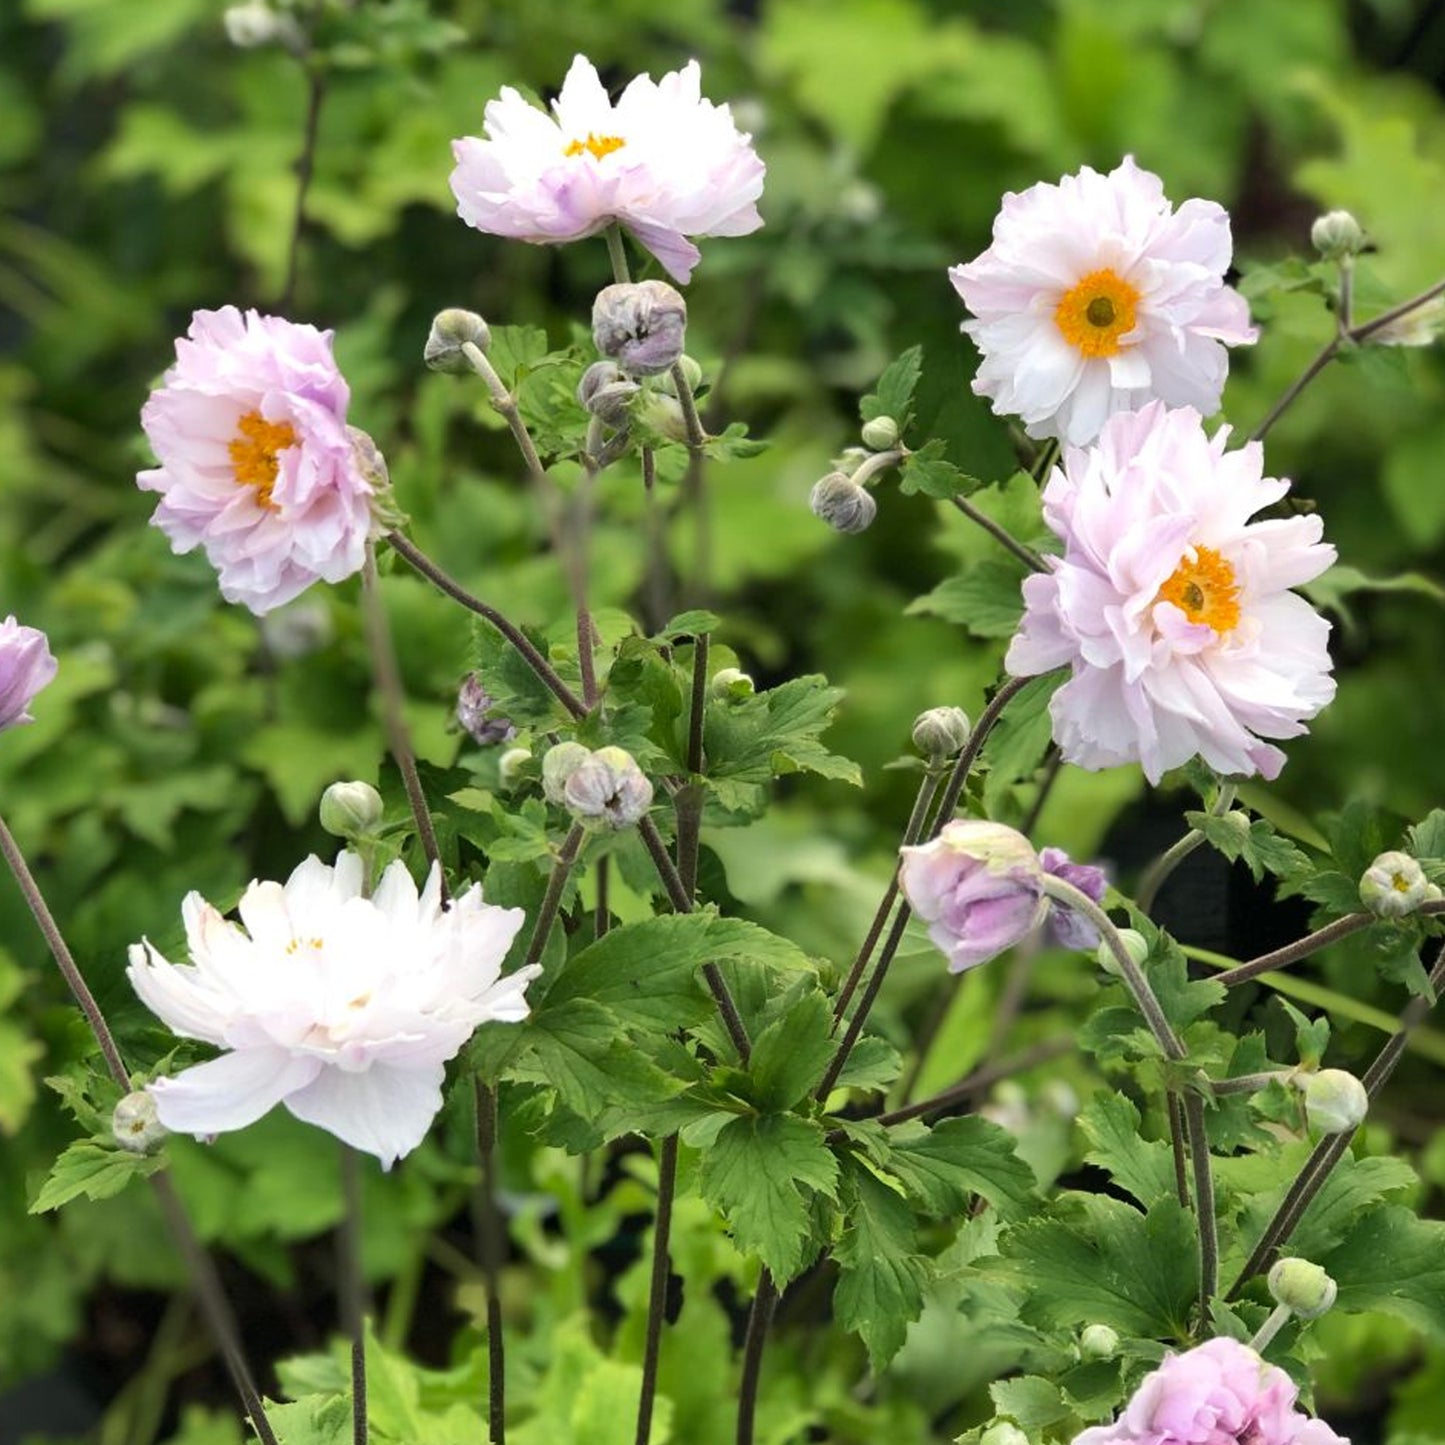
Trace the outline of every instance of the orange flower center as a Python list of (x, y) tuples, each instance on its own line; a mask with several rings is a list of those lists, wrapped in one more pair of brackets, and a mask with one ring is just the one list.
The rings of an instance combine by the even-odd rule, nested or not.
[(1192, 624), (1203, 623), (1222, 636), (1237, 626), (1240, 616), (1238, 597), (1239, 588), (1232, 565), (1213, 549), (1199, 545), (1185, 553), (1175, 571), (1160, 588), (1156, 600), (1172, 603), (1183, 612)]
[(616, 136), (597, 136), (590, 131), (585, 140), (574, 139), (565, 147), (564, 156), (574, 157), (584, 152), (590, 152), (595, 159), (599, 161), (609, 154), (622, 148), (626, 143), (623, 138)]
[(255, 488), (257, 504), (264, 508), (273, 509), (272, 493), (279, 469), (279, 453), (297, 442), (295, 431), (289, 423), (268, 422), (258, 411), (252, 410), (242, 415), (237, 422), (237, 434), (228, 447), (236, 482), (239, 486)]
[(1088, 274), (1062, 296), (1056, 307), (1054, 320), (1065, 339), (1086, 357), (1111, 357), (1123, 350), (1119, 338), (1134, 328), (1140, 292), (1108, 267)]

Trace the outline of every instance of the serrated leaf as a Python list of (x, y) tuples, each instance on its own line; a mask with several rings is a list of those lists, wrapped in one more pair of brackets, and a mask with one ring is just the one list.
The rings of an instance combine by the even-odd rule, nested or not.
[(1169, 1144), (1142, 1138), (1142, 1118), (1131, 1100), (1121, 1094), (1101, 1093), (1079, 1115), (1078, 1121), (1092, 1147), (1085, 1154), (1085, 1160), (1106, 1169), (1114, 1181), (1146, 1208), (1175, 1194), (1175, 1180), (1172, 1153)]
[(931, 591), (910, 604), (906, 613), (934, 615), (963, 627), (974, 636), (989, 638), (1011, 637), (1018, 627), (1024, 608), (1021, 586), (1025, 573), (1021, 566), (998, 559), (988, 559), (951, 578), (947, 578)]
[(1012, 1420), (1027, 1434), (1034, 1438), (1047, 1428), (1069, 1417), (1072, 1411), (1057, 1384), (1040, 1376), (1027, 1375), (1008, 1380), (995, 1382), (988, 1387), (997, 1413)]
[(353, 1438), (353, 1425), (351, 1403), (345, 1396), (328, 1395), (324, 1396), (307, 1396), (295, 1401), (279, 1404), (266, 1402), (266, 1415), (280, 1445), (349, 1445)]
[(164, 1155), (143, 1155), (103, 1145), (92, 1139), (75, 1141), (59, 1156), (29, 1209), (32, 1215), (53, 1210), (82, 1195), (94, 1201), (115, 1196), (134, 1178), (149, 1176), (164, 1167)]
[(911, 415), (911, 401), (922, 371), (922, 345), (917, 345), (905, 351), (886, 368), (879, 378), (875, 391), (865, 395), (860, 402), (860, 417), (865, 423), (881, 416), (888, 416), (898, 423), (900, 433), (905, 429)]
[(1184, 815), (1190, 826), (1202, 833), (1208, 842), (1232, 861), (1243, 860), (1249, 868), (1252, 876), (1258, 882), (1266, 872), (1286, 880), (1312, 872), (1313, 866), (1308, 856), (1291, 841), (1277, 834), (1272, 825), (1263, 819), (1253, 819), (1246, 824), (1242, 815), (1231, 813), (1222, 816), (1191, 810)]
[(804, 983), (813, 990), (792, 1004), (784, 1014), (761, 1032), (753, 1042), (748, 1071), (752, 1080), (754, 1102), (765, 1111), (785, 1112), (807, 1096), (820, 1081), (838, 1046), (833, 1034), (832, 1013), (827, 1000), (815, 983)]
[(902, 1059), (897, 1049), (880, 1035), (863, 1035), (853, 1048), (836, 1082), (836, 1087), (881, 1090), (891, 1084), (902, 1073)]
[(1445, 809), (1434, 809), (1418, 824), (1411, 827), (1408, 831), (1409, 852), (1418, 859), (1445, 858)]
[(1396, 1316), (1438, 1338), (1445, 1337), (1445, 1222), (1418, 1219), (1407, 1209), (1396, 1205), (1375, 1209), (1358, 1221), (1339, 1245), (1318, 1261), (1338, 1284), (1337, 1308), (1347, 1311), (1379, 1311)]
[(940, 1218), (965, 1213), (979, 1194), (1005, 1214), (1024, 1208), (1034, 1199), (1037, 1181), (1030, 1166), (1017, 1156), (1015, 1138), (999, 1125), (977, 1116), (946, 1119), (929, 1129), (893, 1135), (889, 1168), (926, 1212)]
[(985, 806), (991, 813), (1013, 784), (1032, 775), (1041, 762), (1052, 738), (1052, 721), (1048, 708), (1052, 696), (1068, 679), (1067, 671), (1060, 669), (1031, 680), (1008, 702), (984, 745), (983, 758), (988, 767), (984, 785)]
[(729, 784), (766, 785), (775, 777), (803, 770), (861, 785), (861, 773), (856, 763), (827, 751), (820, 740), (844, 694), (841, 689), (830, 687), (822, 676), (805, 675), (740, 701), (720, 702), (709, 706), (705, 721), (704, 744), (709, 763), (707, 783), (716, 791)]

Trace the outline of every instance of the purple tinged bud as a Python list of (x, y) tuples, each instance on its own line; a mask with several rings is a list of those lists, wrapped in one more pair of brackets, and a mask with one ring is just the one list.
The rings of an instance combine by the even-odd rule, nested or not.
[(646, 814), (653, 798), (652, 785), (630, 754), (620, 748), (608, 746), (596, 751), (567, 777), (564, 789), (564, 803), (573, 817), (587, 825), (619, 831), (638, 823)]
[(480, 745), (491, 745), (510, 740), (517, 731), (508, 718), (488, 716), (496, 702), (486, 691), (477, 673), (471, 672), (464, 680), (459, 690), (456, 708), (457, 723)]
[(687, 312), (686, 301), (675, 288), (657, 279), (636, 283), (619, 283), (604, 288), (596, 297), (592, 313), (593, 335), (599, 352), (633, 375), (654, 375), (668, 371), (684, 353)]
[(15, 616), (9, 616), (0, 626), (0, 730), (33, 721), (28, 709), (32, 700), (56, 675), (58, 665), (49, 648), (46, 635), (39, 630), (18, 624)]
[(582, 375), (576, 392), (579, 403), (591, 414), (613, 428), (621, 428), (630, 420), (630, 405), (641, 389), (637, 383), (626, 378), (615, 362), (603, 360), (592, 364)]
[(984, 821), (954, 820), (929, 844), (901, 849), (900, 885), (913, 908), (929, 926), (929, 938), (948, 956), (950, 972), (962, 972), (989, 960), (1030, 935), (1045, 919), (1049, 906), (1043, 892), (1044, 869), (1028, 839), (1014, 829)]
[[(1101, 903), (1107, 889), (1107, 876), (1102, 868), (1073, 862), (1064, 850), (1050, 847), (1042, 850), (1039, 856), (1044, 871), (1072, 885), (1096, 903)], [(1077, 912), (1054, 901), (1049, 917), (1050, 929), (1061, 947), (1091, 951), (1099, 942), (1099, 934), (1094, 925)]]

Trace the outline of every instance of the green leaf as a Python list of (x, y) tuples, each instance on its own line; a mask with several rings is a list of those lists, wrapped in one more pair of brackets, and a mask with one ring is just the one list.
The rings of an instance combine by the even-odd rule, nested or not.
[(827, 751), (819, 740), (843, 696), (842, 690), (830, 687), (822, 676), (805, 675), (741, 701), (717, 701), (709, 705), (705, 720), (704, 743), (709, 765), (707, 781), (712, 788), (727, 784), (765, 785), (778, 776), (804, 770), (861, 785), (861, 773), (856, 763)]
[(1346, 1311), (1377, 1311), (1392, 1314), (1438, 1338), (1445, 1337), (1445, 1222), (1419, 1219), (1403, 1206), (1388, 1206), (1374, 1210), (1359, 1220), (1339, 1245), (1318, 1261), (1338, 1284), (1337, 1308)]
[(763, 1111), (787, 1111), (807, 1096), (820, 1081), (838, 1045), (833, 1035), (832, 1012), (827, 999), (812, 979), (802, 980), (802, 987), (812, 990), (786, 1008), (783, 1014), (760, 1033), (753, 1042), (748, 1073), (753, 1081), (753, 1100)]
[(94, 1200), (109, 1198), (119, 1193), (133, 1179), (153, 1174), (164, 1166), (164, 1156), (135, 1154), (88, 1139), (74, 1142), (60, 1155), (29, 1209), (32, 1214), (53, 1210), (82, 1195)]
[(910, 614), (929, 614), (962, 626), (974, 636), (989, 638), (1010, 638), (1018, 627), (1023, 611), (1021, 584), (1026, 574), (1021, 566), (1001, 559), (988, 559), (970, 568), (962, 574), (946, 579), (930, 592), (912, 602), (905, 611)]
[(1418, 859), (1445, 859), (1445, 809), (1433, 809), (1420, 823), (1408, 829), (1408, 851)]
[(1286, 880), (1310, 872), (1313, 866), (1308, 856), (1292, 842), (1278, 835), (1272, 825), (1263, 819), (1246, 820), (1241, 813), (1232, 812), (1222, 816), (1191, 810), (1184, 815), (1188, 824), (1203, 834), (1207, 841), (1232, 861), (1243, 859), (1257, 882), (1267, 872)]
[(1134, 1104), (1121, 1093), (1101, 1093), (1093, 1099), (1077, 1119), (1092, 1147), (1084, 1156), (1086, 1160), (1107, 1170), (1114, 1181), (1147, 1208), (1159, 1201), (1173, 1196), (1175, 1188), (1172, 1154), (1169, 1144), (1142, 1138), (1142, 1120)]
[(909, 1134), (894, 1132), (889, 1168), (928, 1213), (939, 1218), (965, 1213), (979, 1194), (1005, 1214), (1023, 1209), (1035, 1199), (1036, 1181), (1032, 1169), (1017, 1155), (1014, 1137), (997, 1124), (977, 1116), (947, 1119), (930, 1128)]
[(863, 1035), (854, 1046), (836, 1082), (836, 1087), (881, 1090), (893, 1082), (902, 1073), (902, 1059), (897, 1049), (880, 1035)]
[(280, 1445), (349, 1445), (353, 1438), (352, 1404), (344, 1395), (305, 1396), (297, 1401), (282, 1404), (266, 1403), (266, 1415), (275, 1432)]
[(1012, 1420), (1031, 1437), (1036, 1437), (1043, 1431), (1069, 1417), (1073, 1411), (1056, 1383), (1040, 1376), (1027, 1375), (993, 1383), (988, 1388), (997, 1413)]
[(899, 483), (901, 492), (906, 495), (919, 493), (941, 500), (948, 500), (958, 495), (966, 495), (976, 490), (981, 484), (978, 479), (967, 475), (945, 457), (945, 441), (935, 439), (906, 456), (900, 468)]
[(901, 433), (910, 419), (912, 398), (922, 371), (922, 346), (917, 345), (905, 351), (887, 367), (879, 378), (876, 391), (865, 395), (860, 402), (860, 418), (865, 422), (887, 415), (897, 422)]
[(1052, 722), (1049, 712), (1049, 704), (1054, 692), (1068, 680), (1068, 671), (1061, 669), (1030, 680), (1007, 704), (983, 747), (983, 758), (988, 768), (984, 786), (985, 806), (991, 813), (1014, 783), (1031, 777), (1043, 759), (1052, 737)]

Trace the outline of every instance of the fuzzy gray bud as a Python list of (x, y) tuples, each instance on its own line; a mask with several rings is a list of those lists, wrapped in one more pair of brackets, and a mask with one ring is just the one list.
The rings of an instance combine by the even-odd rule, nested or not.
[(1430, 882), (1419, 862), (1410, 855), (1399, 851), (1390, 851), (1377, 855), (1360, 880), (1359, 895), (1366, 908), (1377, 916), (1385, 918), (1399, 918), (1414, 912), (1424, 903), (1441, 899), (1440, 887)]
[(323, 829), (334, 836), (351, 839), (372, 833), (383, 817), (383, 804), (379, 791), (364, 781), (345, 781), (332, 784), (323, 793), (319, 808), (319, 819)]
[(564, 788), (564, 804), (575, 819), (592, 826), (618, 830), (637, 824), (647, 812), (653, 797), (652, 785), (630, 754), (623, 749), (608, 746), (598, 750), (568, 775)]
[(875, 452), (885, 451), (895, 447), (899, 439), (900, 431), (897, 421), (892, 416), (882, 415), (863, 424), (861, 431), (861, 438), (865, 446)]
[(620, 283), (606, 287), (595, 297), (592, 318), (594, 340), (601, 355), (613, 360), (631, 375), (653, 375), (667, 371), (683, 355), (687, 316), (686, 301), (675, 288), (662, 281), (650, 280), (638, 283)]
[(849, 534), (862, 532), (870, 526), (876, 516), (877, 506), (871, 495), (843, 472), (833, 472), (824, 477), (814, 485), (808, 502), (814, 514), (838, 531)]
[(112, 1115), (112, 1136), (121, 1148), (134, 1153), (149, 1153), (169, 1132), (159, 1120), (155, 1103), (150, 1094), (142, 1090), (126, 1094), (117, 1104)]
[(1316, 219), (1310, 230), (1311, 243), (1324, 259), (1337, 260), (1356, 255), (1364, 248), (1365, 238), (1364, 231), (1354, 216), (1346, 210), (1340, 209), (1327, 212)]
[(626, 377), (613, 361), (603, 360), (592, 364), (583, 374), (579, 382), (576, 395), (579, 402), (588, 412), (613, 428), (620, 428), (628, 423), (631, 401), (639, 394), (640, 386)]
[(956, 756), (967, 743), (971, 728), (969, 717), (960, 707), (942, 706), (929, 709), (919, 715), (912, 728), (912, 739), (915, 746), (925, 757), (940, 760)]
[(1277, 1261), (1268, 1273), (1268, 1285), (1273, 1298), (1303, 1320), (1312, 1320), (1326, 1313), (1332, 1307), (1337, 1295), (1337, 1284), (1320, 1265), (1299, 1258), (1287, 1257)]
[(722, 668), (710, 679), (710, 690), (713, 697), (719, 700), (730, 701), (740, 701), (754, 694), (755, 684), (751, 676), (736, 668)]
[(1323, 1134), (1338, 1134), (1350, 1132), (1363, 1122), (1369, 1110), (1369, 1096), (1362, 1082), (1346, 1070), (1326, 1069), (1308, 1076), (1304, 1084), (1304, 1097), (1306, 1117), (1311, 1128)]
[(469, 343), (485, 353), (490, 343), (490, 331), (486, 322), (479, 314), (460, 308), (447, 308), (437, 314), (433, 321), (424, 349), (424, 363), (433, 370), (454, 374), (463, 374), (474, 370), (463, 349)]
[(490, 745), (506, 741), (515, 736), (515, 728), (508, 718), (488, 716), (496, 702), (485, 689), (477, 673), (471, 672), (464, 680), (459, 690), (455, 713), (458, 724), (480, 745)]

